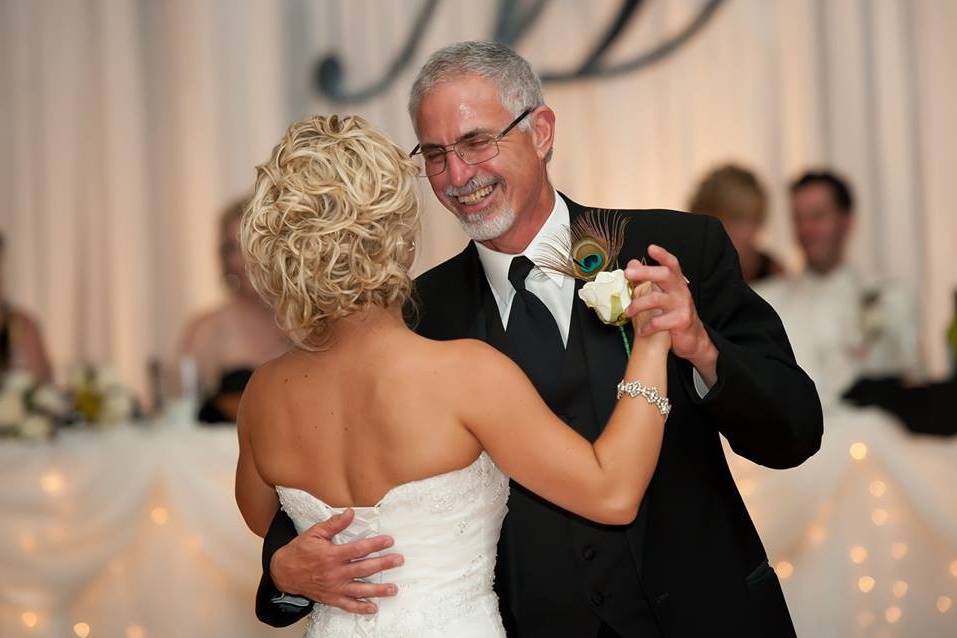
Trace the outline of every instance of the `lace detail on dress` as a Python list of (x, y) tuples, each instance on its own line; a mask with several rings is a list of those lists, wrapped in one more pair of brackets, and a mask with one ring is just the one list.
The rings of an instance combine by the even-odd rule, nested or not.
[[(336, 537), (334, 542), (341, 543), (385, 533), (396, 539), (393, 551), (405, 556), (404, 566), (369, 578), (367, 582), (394, 582), (398, 588), (397, 597), (376, 600), (380, 611), (374, 616), (353, 615), (334, 608), (317, 605), (310, 616), (306, 637), (353, 637), (504, 636), (495, 595), (492, 590), (497, 542), (508, 499), (508, 479), (484, 452), (466, 468), (396, 486), (374, 506), (353, 508), (356, 516), (349, 528)], [(292, 518), (300, 532), (342, 510), (327, 505), (307, 492), (293, 488), (277, 487), (282, 507)]]

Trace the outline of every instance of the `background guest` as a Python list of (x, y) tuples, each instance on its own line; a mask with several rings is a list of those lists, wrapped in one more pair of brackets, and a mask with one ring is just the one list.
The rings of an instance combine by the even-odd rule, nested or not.
[(284, 352), (288, 347), (288, 341), (276, 325), (272, 311), (262, 302), (247, 278), (239, 243), (239, 227), (246, 199), (232, 203), (221, 215), (219, 225), (219, 252), (223, 277), (229, 292), (228, 299), (220, 306), (193, 319), (185, 329), (181, 347), (182, 356), (196, 363), (203, 402), (198, 416), (201, 421), (210, 423), (234, 421), (240, 396), (254, 368)]
[(689, 204), (689, 211), (706, 214), (717, 218), (721, 221), (738, 254), (744, 278), (748, 283), (758, 281), (783, 272), (782, 266), (769, 255), (759, 249), (757, 243), (758, 235), (767, 217), (767, 201), (766, 190), (754, 173), (737, 165), (727, 164), (712, 170), (699, 184)]
[(13, 306), (7, 299), (3, 289), (5, 249), (5, 237), (0, 233), (0, 374), (14, 370), (29, 372), (34, 381), (48, 383), (52, 381), (52, 372), (40, 328), (37, 322), (23, 311)]
[(792, 183), (791, 190), (792, 218), (796, 235), (806, 266), (802, 273), (794, 277), (773, 279), (754, 288), (779, 312), (789, 334), (798, 361), (815, 381), (825, 406), (839, 402), (842, 395), (858, 378), (917, 377), (922, 373), (918, 347), (918, 326), (914, 304), (909, 294), (895, 283), (855, 269), (845, 263), (846, 247), (854, 226), (855, 216), (852, 192), (847, 182), (832, 171), (807, 172)]

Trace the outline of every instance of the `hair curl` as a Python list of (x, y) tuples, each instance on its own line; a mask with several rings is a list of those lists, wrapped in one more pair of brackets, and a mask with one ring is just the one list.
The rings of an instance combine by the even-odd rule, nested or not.
[(266, 163), (258, 166), (255, 190), (241, 221), (241, 243), (250, 279), (257, 292), (274, 308), (278, 325), (298, 346), (312, 351), (323, 347), (332, 321), (371, 306), (389, 307), (406, 302), (411, 292), (412, 282), (408, 271), (414, 238), (420, 227), (416, 164), (386, 136), (358, 116), (314, 116), (291, 126)]

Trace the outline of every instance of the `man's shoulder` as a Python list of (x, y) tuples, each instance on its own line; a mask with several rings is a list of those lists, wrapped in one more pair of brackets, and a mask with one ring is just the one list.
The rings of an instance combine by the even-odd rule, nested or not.
[(420, 274), (415, 280), (412, 298), (407, 306), (407, 319), (420, 335), (439, 340), (464, 336), (470, 313), (475, 310), (478, 260), (475, 247), (470, 243), (463, 251)]
[(710, 217), (676, 210), (660, 208), (612, 208), (591, 206), (578, 203), (563, 194), (573, 218), (585, 212), (593, 211), (601, 215), (620, 215), (628, 218), (628, 227), (633, 232), (635, 228), (664, 232), (672, 231), (679, 232), (704, 232), (709, 224)]
[(415, 278), (416, 287), (421, 290), (444, 284), (450, 281), (460, 281), (469, 271), (473, 264), (470, 253), (475, 250), (470, 243), (466, 248), (454, 256), (426, 270)]
[(708, 216), (667, 209), (613, 209), (607, 212), (614, 214), (619, 214), (627, 220), (623, 254), (645, 254), (648, 244), (658, 244), (677, 256), (683, 264), (692, 258), (698, 258), (720, 235), (712, 226), (720, 223)]

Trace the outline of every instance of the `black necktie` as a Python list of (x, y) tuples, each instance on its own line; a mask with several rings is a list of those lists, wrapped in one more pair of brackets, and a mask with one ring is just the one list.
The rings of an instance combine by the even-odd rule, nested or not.
[(529, 377), (541, 395), (547, 397), (551, 386), (556, 382), (564, 360), (565, 348), (559, 329), (554, 317), (546, 305), (536, 296), (526, 289), (525, 280), (534, 265), (525, 255), (513, 258), (509, 270), (508, 279), (516, 291), (512, 303), (505, 335), (511, 356)]

